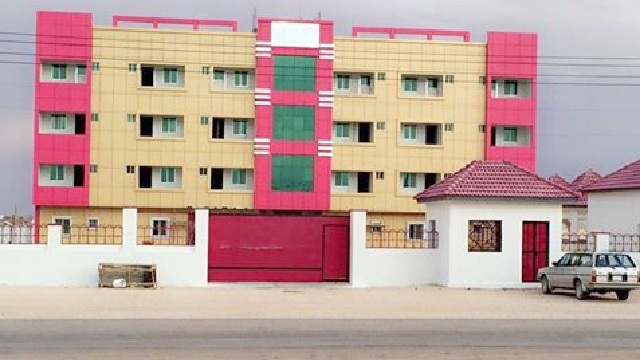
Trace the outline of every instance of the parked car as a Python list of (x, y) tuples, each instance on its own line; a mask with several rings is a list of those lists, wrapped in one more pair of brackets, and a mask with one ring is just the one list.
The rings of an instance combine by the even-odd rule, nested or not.
[(539, 268), (537, 276), (544, 294), (549, 294), (556, 289), (573, 289), (577, 299), (582, 300), (587, 298), (591, 292), (602, 294), (609, 292), (615, 292), (618, 300), (627, 300), (631, 290), (640, 288), (639, 270), (630, 256), (622, 253), (606, 252), (582, 252), (578, 253), (567, 253), (558, 261), (553, 263), (553, 267)]

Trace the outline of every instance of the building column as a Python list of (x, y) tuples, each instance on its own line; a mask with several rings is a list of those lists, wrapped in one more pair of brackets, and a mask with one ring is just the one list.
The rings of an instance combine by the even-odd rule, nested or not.
[(136, 208), (123, 208), (122, 215), (122, 247), (130, 249), (134, 248), (137, 244), (138, 217)]
[(610, 251), (610, 234), (608, 233), (598, 233), (597, 235), (596, 233), (595, 246), (595, 251), (600, 252), (606, 252)]
[(58, 248), (61, 246), (63, 231), (62, 225), (51, 224), (53, 225), (47, 225), (47, 246), (51, 248)]
[(363, 269), (362, 259), (366, 250), (366, 228), (367, 218), (365, 210), (351, 210), (350, 215), (350, 247), (349, 276), (350, 282), (353, 287), (361, 287), (366, 286), (366, 280), (361, 277), (359, 270)]

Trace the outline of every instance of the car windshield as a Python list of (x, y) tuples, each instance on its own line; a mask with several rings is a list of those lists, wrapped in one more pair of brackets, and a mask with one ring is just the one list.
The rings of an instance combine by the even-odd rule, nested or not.
[(622, 254), (603, 254), (597, 256), (596, 263), (596, 267), (622, 267), (626, 268), (631, 267), (635, 267), (635, 263), (633, 261), (630, 256)]

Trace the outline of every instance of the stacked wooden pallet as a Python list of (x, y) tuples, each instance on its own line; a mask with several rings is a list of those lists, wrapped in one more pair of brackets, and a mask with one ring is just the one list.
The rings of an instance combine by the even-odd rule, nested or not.
[(101, 263), (99, 266), (99, 287), (116, 288), (157, 288), (156, 265), (128, 264), (115, 264)]

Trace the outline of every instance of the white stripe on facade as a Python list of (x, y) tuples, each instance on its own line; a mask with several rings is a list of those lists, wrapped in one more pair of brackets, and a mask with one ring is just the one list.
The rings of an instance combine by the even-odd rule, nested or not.
[(334, 56), (328, 55), (321, 55), (320, 54), (319, 59), (324, 60), (334, 60), (335, 58)]
[(322, 90), (318, 92), (320, 96), (332, 96), (336, 93), (333, 91), (326, 91)]
[(318, 143), (321, 144), (333, 144), (333, 140), (318, 140)]
[(256, 150), (255, 152), (254, 150), (254, 155), (269, 155), (270, 152), (268, 151)]
[(333, 150), (333, 146), (318, 146), (318, 151), (331, 151)]
[(254, 49), (258, 52), (271, 52), (272, 50), (272, 48), (270, 47), (256, 47), (256, 49)]
[(271, 58), (271, 54), (269, 53), (256, 53), (256, 57), (262, 57)]
[(267, 138), (255, 138), (254, 141), (256, 143), (270, 143), (271, 139)]
[(255, 96), (255, 100), (271, 100), (271, 95), (269, 94), (256, 94)]
[(255, 101), (255, 105), (258, 106), (271, 106), (271, 101), (266, 101), (260, 100), (262, 101)]
[(336, 46), (332, 43), (321, 43), (320, 46), (320, 48), (333, 48)]
[(318, 103), (320, 104), (317, 106), (321, 107), (329, 107), (333, 108), (334, 106), (334, 104), (332, 103)]
[(254, 149), (258, 150), (260, 149), (264, 150), (268, 150), (270, 149), (270, 145), (268, 144), (254, 144)]
[(271, 89), (267, 88), (255, 88), (255, 93), (264, 94), (269, 94), (271, 93)]
[(318, 153), (318, 157), (332, 157), (333, 155), (333, 153)]

